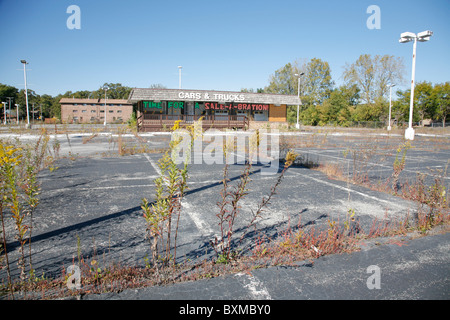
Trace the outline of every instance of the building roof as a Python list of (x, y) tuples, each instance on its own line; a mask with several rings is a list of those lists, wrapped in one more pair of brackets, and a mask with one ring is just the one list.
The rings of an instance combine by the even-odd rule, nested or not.
[(271, 104), (282, 105), (280, 104), (293, 105), (301, 105), (301, 101), (297, 95), (283, 95), (279, 94), (257, 93), (240, 92), (222, 91), (202, 90), (176, 89), (144, 88), (133, 88), (127, 100), (131, 103), (135, 103), (139, 101), (159, 101), (163, 100), (176, 101), (203, 101), (222, 102)]
[[(73, 103), (82, 104), (103, 104), (105, 103), (105, 99), (84, 99), (66, 98), (62, 98), (59, 102), (62, 104), (75, 104)], [(106, 99), (106, 103), (109, 104), (131, 104), (125, 99)]]

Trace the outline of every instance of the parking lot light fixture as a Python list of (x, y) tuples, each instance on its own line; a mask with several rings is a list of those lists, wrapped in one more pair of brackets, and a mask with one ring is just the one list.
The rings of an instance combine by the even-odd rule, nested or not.
[(4, 124), (6, 125), (7, 124), (6, 117), (6, 102), (2, 102), (2, 103), (4, 107)]
[(178, 66), (179, 72), (179, 88), (180, 90), (182, 86), (181, 82), (182, 84), (181, 79), (181, 72), (182, 66)]
[[(294, 74), (297, 78), (298, 76), (298, 97), (300, 100), (300, 90), (301, 76), (305, 75), (304, 74), (304, 72), (299, 73), (301, 74)], [(299, 123), (299, 103), (297, 106), (297, 114), (296, 129), (298, 129), (300, 128)]]
[(415, 82), (414, 84), (415, 76), (415, 71), (416, 51), (417, 41), (422, 42), (428, 41), (433, 34), (434, 33), (428, 30), (415, 34), (411, 32), (405, 32), (401, 34), (399, 41), (401, 43), (406, 43), (414, 40), (413, 47), (413, 53), (412, 74), (411, 89), (410, 106), (409, 121), (409, 125), (405, 132), (405, 139), (410, 140), (414, 140), (414, 130), (412, 127), (413, 112), (414, 90)]
[(15, 104), (16, 108), (17, 125), (18, 125), (20, 124), (19, 119), (19, 104)]
[(25, 90), (26, 102), (27, 120), (27, 125), (28, 129), (30, 127), (29, 114), (28, 96), (27, 91), (27, 85), (26, 68), (26, 64), (28, 64), (26, 60), (21, 60), (22, 65), (23, 63), (24, 69), (24, 74)]
[(106, 126), (107, 122), (107, 118), (106, 120), (107, 114), (107, 92), (108, 88), (109, 87), (105, 86), (103, 88), (105, 92), (105, 101), (104, 108), (105, 106), (104, 114), (105, 112), (104, 117), (104, 126)]
[(391, 91), (393, 86), (394, 88), (395, 84), (391, 84), (389, 85), (388, 85), (390, 93), (389, 91), (389, 93), (390, 97), (389, 95), (389, 114), (387, 130), (390, 131), (391, 129), (391, 114), (392, 102), (392, 98)]

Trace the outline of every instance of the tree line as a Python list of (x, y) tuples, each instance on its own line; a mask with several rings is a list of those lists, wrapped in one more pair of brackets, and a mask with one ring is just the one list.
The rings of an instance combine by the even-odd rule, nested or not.
[[(388, 55), (375, 55), (363, 54), (353, 63), (345, 65), (342, 75), (344, 85), (336, 86), (331, 75), (329, 63), (316, 57), (308, 61), (297, 61), (287, 64), (273, 73), (269, 80), (269, 85), (264, 88), (257, 89), (258, 92), (295, 95), (299, 94), (302, 102), (299, 114), (299, 118), (304, 125), (325, 125), (331, 123), (342, 126), (347, 126), (356, 121), (381, 121), (387, 123), (389, 114), (390, 85), (400, 86), (405, 83), (405, 67), (401, 58)], [(416, 122), (428, 119), (445, 122), (450, 110), (450, 82), (435, 84), (425, 81), (415, 84), (413, 121)], [(392, 120), (399, 122), (407, 122), (409, 117), (410, 95), (410, 88), (403, 91), (393, 86), (392, 91)], [(297, 106), (289, 106), (287, 116), (290, 123), (296, 122), (297, 114)], [(245, 88), (240, 91), (254, 92), (254, 90)]]
[[(265, 88), (252, 89), (242, 88), (241, 92), (259, 92), (294, 95), (299, 94), (302, 102), (299, 114), (299, 120), (306, 125), (325, 125), (331, 123), (342, 126), (348, 126), (355, 121), (379, 121), (387, 123), (389, 108), (390, 85), (397, 85), (392, 90), (392, 120), (399, 122), (407, 122), (409, 117), (410, 89), (401, 90), (397, 87), (405, 83), (405, 67), (402, 59), (391, 55), (378, 55), (362, 54), (355, 62), (346, 64), (343, 69), (342, 77), (344, 84), (337, 87), (331, 75), (331, 69), (328, 63), (318, 58), (314, 58), (308, 61), (300, 60), (288, 63), (270, 76), (269, 83)], [(83, 90), (74, 92), (70, 91), (53, 97), (47, 94), (39, 95), (33, 90), (28, 89), (29, 111), (35, 110), (35, 120), (42, 114), (42, 118), (56, 117), (60, 119), (61, 109), (59, 101), (65, 97), (100, 99), (104, 97), (104, 86), (108, 87), (107, 95), (108, 99), (127, 99), (132, 89), (119, 83), (106, 83), (98, 89), (94, 91)], [(450, 111), (450, 82), (433, 84), (424, 80), (415, 85), (413, 122), (418, 122), (427, 119), (443, 122), (444, 126)], [(19, 105), (19, 114), (23, 117), (26, 113), (25, 92), (9, 85), (0, 84), (0, 99), (7, 102), (7, 97), (11, 97), (11, 111), (15, 110), (15, 104)], [(297, 116), (297, 106), (289, 106), (287, 114), (288, 121), (292, 123), (296, 122)], [(160, 84), (152, 84), (149, 88), (166, 88)]]
[[(132, 89), (131, 87), (124, 86), (120, 83), (106, 83), (98, 89), (93, 91), (86, 90), (76, 91), (77, 92), (68, 91), (63, 94), (59, 94), (56, 96), (52, 96), (48, 94), (38, 95), (34, 90), (28, 89), (28, 103), (30, 114), (30, 118), (39, 119), (43, 115), (41, 119), (48, 118), (56, 118), (60, 119), (61, 115), (61, 106), (59, 101), (63, 98), (98, 99), (104, 99), (105, 94), (104, 87), (108, 87), (107, 94), (107, 99), (127, 99)], [(26, 107), (25, 90), (16, 88), (15, 87), (0, 83), (0, 102), (9, 102), (11, 99), (11, 113), (15, 118), (16, 114), (16, 103), (19, 107), (19, 117), (22, 118), (26, 115)], [(3, 114), (3, 107), (0, 113)], [(34, 109), (34, 118), (32, 115)], [(7, 111), (9, 107), (7, 103)]]

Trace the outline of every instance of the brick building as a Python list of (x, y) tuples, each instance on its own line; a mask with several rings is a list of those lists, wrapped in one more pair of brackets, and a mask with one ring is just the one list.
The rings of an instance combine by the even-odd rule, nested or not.
[[(103, 123), (105, 118), (105, 99), (85, 99), (63, 98), (60, 100), (61, 108), (61, 119), (63, 123)], [(133, 105), (126, 100), (118, 99), (106, 99), (106, 123), (119, 123), (126, 122), (131, 117), (133, 110)]]

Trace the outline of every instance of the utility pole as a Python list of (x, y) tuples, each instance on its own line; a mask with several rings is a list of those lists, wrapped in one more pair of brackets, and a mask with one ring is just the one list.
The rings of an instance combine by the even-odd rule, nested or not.
[(179, 72), (179, 88), (180, 90), (182, 86), (181, 83), (181, 72), (182, 66), (178, 66)]
[(9, 124), (11, 121), (11, 99), (15, 99), (12, 97), (6, 97), (7, 100), (8, 98), (9, 112), (8, 116), (9, 120)]
[(27, 85), (26, 68), (26, 64), (29, 64), (25, 61), (27, 60), (21, 60), (22, 65), (23, 63), (24, 68), (24, 72), (25, 90), (26, 101), (27, 119), (27, 128), (31, 128), (30, 124), (29, 113), (28, 97), (27, 90)]

